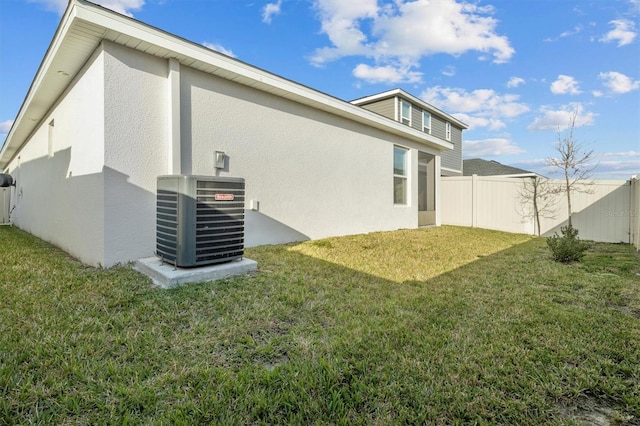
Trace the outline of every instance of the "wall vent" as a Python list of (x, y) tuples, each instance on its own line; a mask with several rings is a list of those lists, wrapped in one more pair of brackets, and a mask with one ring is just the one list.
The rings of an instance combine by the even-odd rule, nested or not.
[(242, 258), (244, 254), (244, 178), (201, 176), (169, 175), (157, 177), (156, 239), (156, 255), (164, 261), (177, 267), (193, 267), (220, 263)]

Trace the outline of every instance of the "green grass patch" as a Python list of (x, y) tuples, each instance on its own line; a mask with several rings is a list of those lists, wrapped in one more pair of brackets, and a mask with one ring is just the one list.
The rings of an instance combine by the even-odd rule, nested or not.
[(591, 246), (582, 262), (585, 269), (590, 272), (605, 274), (623, 275), (631, 273), (638, 272), (638, 263), (640, 259), (640, 252), (636, 251), (633, 246), (625, 244), (616, 244), (598, 243)]
[(470, 423), (527, 424), (573, 424), (593, 414), (603, 415), (614, 424), (640, 422), (640, 263), (631, 246), (595, 244), (580, 264), (563, 265), (552, 261), (544, 239), (484, 230), (450, 227), (379, 233), (249, 249), (246, 256), (259, 262), (258, 274), (167, 290), (153, 288), (148, 279), (126, 266), (103, 270), (86, 267), (57, 249), (12, 227), (0, 228), (0, 424), (50, 423), (59, 424), (127, 423), (324, 424)]

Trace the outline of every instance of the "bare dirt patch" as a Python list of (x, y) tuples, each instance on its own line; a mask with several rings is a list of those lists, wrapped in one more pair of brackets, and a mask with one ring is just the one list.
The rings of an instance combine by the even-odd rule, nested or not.
[(582, 398), (575, 406), (559, 406), (562, 417), (566, 420), (574, 422), (580, 425), (589, 426), (606, 426), (629, 425), (640, 425), (640, 419), (630, 415), (625, 414), (617, 410), (605, 401), (601, 401), (595, 398)]

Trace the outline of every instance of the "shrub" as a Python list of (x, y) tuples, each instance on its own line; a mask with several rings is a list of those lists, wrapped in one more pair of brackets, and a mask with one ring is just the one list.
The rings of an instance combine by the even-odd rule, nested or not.
[(558, 262), (569, 263), (576, 261), (580, 261), (585, 255), (589, 247), (588, 243), (580, 240), (578, 236), (578, 229), (569, 226), (561, 227), (562, 238), (556, 233), (546, 241), (551, 250), (554, 260)]

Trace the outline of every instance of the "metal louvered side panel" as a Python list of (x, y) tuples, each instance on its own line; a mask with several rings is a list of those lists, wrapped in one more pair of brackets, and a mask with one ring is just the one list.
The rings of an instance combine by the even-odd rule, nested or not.
[(232, 180), (215, 180), (198, 180), (196, 184), (196, 225), (195, 234), (196, 248), (195, 255), (197, 264), (204, 264), (224, 262), (240, 258), (244, 255), (244, 181), (240, 179)]
[(156, 212), (156, 252), (159, 257), (166, 261), (175, 263), (177, 261), (178, 241), (178, 192), (158, 189), (157, 195)]

